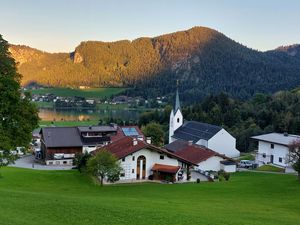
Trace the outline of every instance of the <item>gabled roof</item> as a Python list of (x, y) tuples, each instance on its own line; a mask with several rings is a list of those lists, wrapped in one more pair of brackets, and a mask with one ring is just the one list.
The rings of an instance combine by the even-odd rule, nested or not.
[(227, 157), (212, 150), (203, 146), (201, 146), (194, 144), (189, 144), (187, 141), (177, 140), (165, 146), (166, 149), (173, 152), (176, 155), (189, 161), (195, 163), (193, 164), (198, 164), (203, 161), (204, 161), (214, 156), (218, 156), (225, 159), (231, 160), (231, 158)]
[(46, 147), (81, 147), (82, 145), (81, 139), (79, 133), (77, 129), (77, 127), (46, 127), (41, 129), (41, 133), (43, 136), (44, 143)]
[(102, 125), (100, 126), (79, 126), (78, 129), (80, 132), (116, 132), (117, 130), (117, 128), (112, 126)]
[(287, 146), (293, 142), (296, 141), (300, 141), (300, 136), (298, 135), (289, 134), (275, 133), (268, 133), (270, 134), (265, 134), (251, 137), (251, 138), (256, 140), (268, 142), (282, 145)]
[(136, 145), (133, 145), (133, 140), (135, 139), (129, 136), (125, 136), (125, 137), (119, 139), (107, 145), (97, 149), (91, 153), (95, 155), (98, 152), (105, 149), (113, 154), (119, 159), (123, 158), (133, 153), (143, 149), (148, 149), (151, 151), (155, 151), (159, 153), (166, 154), (167, 156), (175, 158), (182, 162), (189, 164), (196, 165), (196, 164), (171, 152), (170, 152), (165, 149), (157, 147), (140, 140), (136, 139), (137, 143)]
[(205, 123), (198, 122), (194, 121), (187, 121), (180, 127), (174, 132), (173, 138), (183, 140), (189, 141), (193, 141), (195, 143), (201, 139), (205, 140), (209, 140), (211, 138), (216, 134), (222, 129), (222, 127)]
[(120, 139), (113, 142), (94, 151), (93, 150), (93, 154), (95, 154), (100, 151), (105, 149), (112, 153), (113, 154), (119, 159), (120, 159), (127, 156), (128, 155), (140, 150), (146, 147), (147, 145), (145, 142), (138, 140), (136, 145), (133, 145), (133, 138), (129, 137), (131, 136), (125, 136), (127, 137), (120, 138)]

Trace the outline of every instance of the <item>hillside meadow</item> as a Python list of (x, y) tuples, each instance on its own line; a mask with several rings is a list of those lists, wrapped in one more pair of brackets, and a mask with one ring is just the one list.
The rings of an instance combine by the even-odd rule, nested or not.
[(101, 187), (94, 183), (90, 178), (75, 171), (41, 171), (12, 168), (2, 168), (0, 182), (0, 224), (11, 225), (30, 225), (41, 224), (45, 225), (72, 224), (132, 224), (246, 224), (281, 224), (300, 224), (300, 183), (293, 175), (284, 175), (240, 172), (233, 175), (229, 182), (204, 183), (196, 184), (153, 184), (147, 183), (141, 184), (114, 185)]

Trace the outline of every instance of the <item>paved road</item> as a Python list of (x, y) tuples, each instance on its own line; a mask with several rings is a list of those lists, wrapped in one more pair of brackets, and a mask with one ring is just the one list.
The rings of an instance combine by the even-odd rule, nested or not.
[(34, 162), (34, 156), (32, 155), (27, 155), (20, 158), (21, 159), (16, 160), (15, 164), (8, 165), (12, 167), (24, 168), (40, 170), (68, 170), (72, 169), (72, 166), (49, 166), (40, 164), (36, 162)]

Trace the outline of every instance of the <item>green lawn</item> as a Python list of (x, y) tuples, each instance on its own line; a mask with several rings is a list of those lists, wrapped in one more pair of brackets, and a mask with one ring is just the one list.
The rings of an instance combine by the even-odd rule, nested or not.
[(178, 184), (174, 185), (162, 184), (136, 184), (105, 186), (101, 188), (85, 176), (80, 174), (76, 171), (39, 171), (11, 168), (2, 168), (0, 182), (0, 224), (9, 225), (33, 225), (38, 224), (49, 225), (64, 224), (76, 225), (86, 224), (90, 225), (103, 224), (173, 224), (244, 224), (273, 224), (299, 224), (300, 218), (300, 183), (295, 176), (285, 175), (241, 172), (234, 174), (229, 182), (204, 183), (196, 184)]
[(256, 170), (261, 171), (277, 172), (284, 172), (284, 170), (285, 169), (281, 168), (271, 165), (264, 165), (262, 166), (257, 168)]
[(246, 154), (245, 154), (240, 157), (239, 160), (255, 160), (255, 156), (254, 156), (250, 153)]
[(32, 94), (43, 94), (50, 93), (63, 97), (73, 97), (75, 96), (89, 98), (95, 98), (97, 99), (107, 97), (111, 97), (112, 95), (116, 95), (121, 93), (125, 91), (127, 89), (125, 88), (98, 88), (82, 89), (60, 88), (45, 88), (43, 89), (30, 90)]
[(98, 125), (99, 121), (89, 120), (91, 121), (56, 121), (52, 123), (52, 121), (40, 121), (39, 124), (40, 127), (51, 126), (53, 125), (58, 126), (83, 126)]

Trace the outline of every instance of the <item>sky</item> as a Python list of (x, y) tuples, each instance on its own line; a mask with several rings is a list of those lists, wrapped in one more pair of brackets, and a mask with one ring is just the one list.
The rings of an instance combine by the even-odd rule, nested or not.
[(273, 49), (279, 46), (300, 43), (300, 0), (178, 0), (70, 0), (0, 0), (0, 33), (9, 43), (26, 45), (49, 52), (72, 52), (80, 42), (89, 40), (110, 41), (125, 39), (133, 40), (139, 37), (151, 37), (163, 34), (191, 28), (195, 26), (203, 26), (215, 29), (238, 42), (251, 48), (263, 51)]

